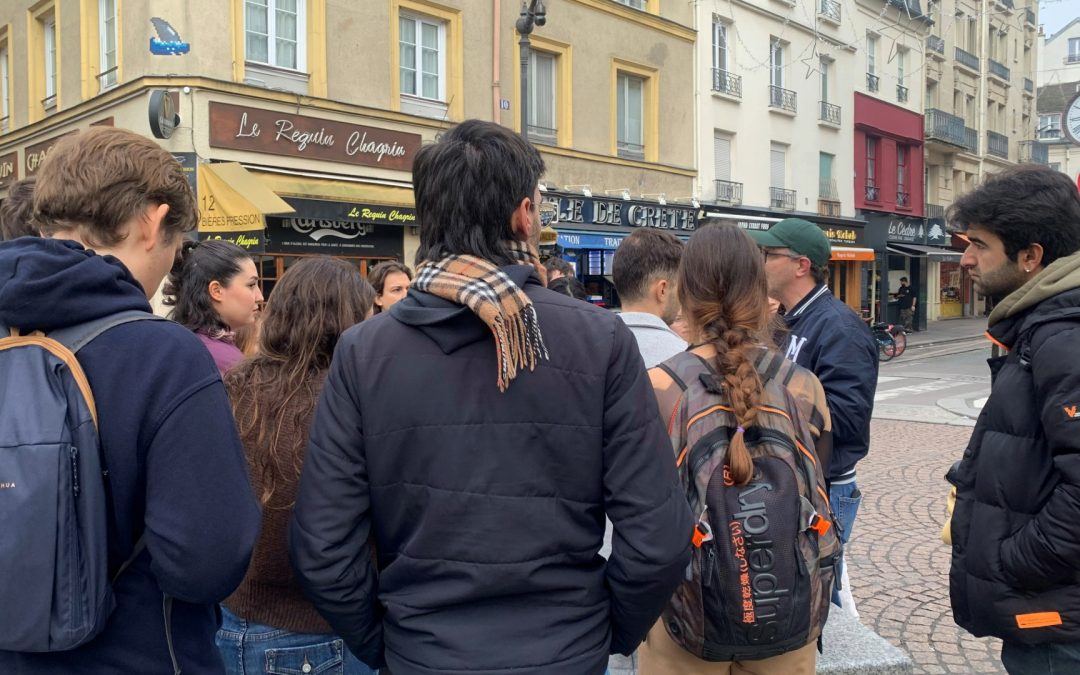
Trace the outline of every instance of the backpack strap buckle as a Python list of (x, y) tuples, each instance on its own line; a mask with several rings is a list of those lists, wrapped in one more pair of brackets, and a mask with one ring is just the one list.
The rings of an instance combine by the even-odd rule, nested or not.
[(705, 543), (714, 539), (714, 536), (710, 525), (704, 520), (699, 520), (695, 526), (692, 536), (692, 542), (695, 548), (699, 548)]
[(828, 518), (824, 518), (819, 514), (815, 513), (810, 523), (810, 529), (817, 532), (819, 536), (823, 536), (828, 532), (832, 525)]

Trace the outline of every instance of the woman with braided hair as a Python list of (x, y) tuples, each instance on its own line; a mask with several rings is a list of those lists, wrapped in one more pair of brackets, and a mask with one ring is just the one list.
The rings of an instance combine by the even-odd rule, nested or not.
[[(738, 490), (758, 477), (748, 437), (758, 438), (759, 428), (772, 420), (758, 419), (779, 413), (798, 429), (805, 429), (827, 466), (830, 438), (830, 420), (821, 385), (813, 374), (785, 360), (776, 351), (770, 335), (770, 310), (762, 256), (754, 242), (739, 228), (730, 224), (710, 224), (698, 229), (685, 246), (678, 276), (678, 293), (692, 348), (649, 371), (685, 487), (693, 482), (697, 469), (687, 469), (688, 464), (698, 464), (690, 450), (698, 449), (688, 430), (709, 411), (688, 410), (688, 400), (719, 403), (729, 416), (719, 424), (731, 428), (725, 444), (712, 455), (702, 455), (705, 464), (712, 462), (723, 475), (724, 489)], [(723, 627), (713, 628), (719, 622), (735, 622), (729, 610), (717, 614), (703, 597), (710, 582), (698, 561), (691, 568), (699, 588), (691, 596), (680, 589), (639, 650), (640, 675), (782, 674), (787, 675), (813, 675), (815, 668), (815, 635), (768, 658), (723, 660), (722, 637), (731, 635)], [(716, 546), (721, 559), (712, 558), (712, 565), (738, 568), (738, 560), (723, 557), (724, 548)], [(706, 536), (729, 537), (726, 522), (711, 529)], [(699, 504), (696, 515), (707, 521)], [(681, 616), (695, 617), (685, 624)], [(720, 426), (709, 437), (725, 430)], [(765, 383), (785, 380), (783, 385)]]

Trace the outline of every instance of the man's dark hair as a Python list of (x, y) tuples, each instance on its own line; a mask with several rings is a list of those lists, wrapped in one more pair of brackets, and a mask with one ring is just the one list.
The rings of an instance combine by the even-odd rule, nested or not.
[(828, 265), (816, 265), (811, 261), (810, 268), (811, 276), (817, 286), (826, 282), (829, 275), (829, 270)]
[(0, 205), (0, 239), (9, 240), (24, 236), (38, 236), (38, 229), (32, 225), (33, 199), (36, 176), (31, 176), (11, 184), (8, 195)]
[(613, 257), (612, 268), (613, 282), (621, 300), (633, 302), (643, 299), (651, 282), (658, 277), (675, 280), (684, 248), (682, 241), (667, 231), (651, 229), (638, 229), (623, 240)]
[(420, 237), (416, 261), (439, 260), (454, 254), (468, 254), (502, 265), (514, 263), (505, 243), (512, 239), (511, 216), (524, 198), (532, 198), (545, 168), (539, 152), (518, 134), (498, 124), (479, 120), (468, 120), (441, 134), (435, 143), (425, 146), (418, 152), (413, 165), (413, 183)]
[(564, 259), (556, 257), (552, 257), (545, 261), (544, 266), (549, 273), (556, 270), (567, 277), (575, 276), (573, 265)]
[(1002, 239), (1006, 253), (1010, 260), (1015, 261), (1019, 251), (1037, 243), (1043, 247), (1042, 265), (1049, 265), (1059, 258), (1068, 256), (1080, 250), (1080, 192), (1067, 175), (1042, 165), (1024, 164), (989, 176), (981, 186), (959, 198), (949, 209), (949, 221), (962, 232), (973, 226), (985, 229)]
[(900, 282), (907, 282), (909, 281), (908, 277), (904, 276), (899, 279)]

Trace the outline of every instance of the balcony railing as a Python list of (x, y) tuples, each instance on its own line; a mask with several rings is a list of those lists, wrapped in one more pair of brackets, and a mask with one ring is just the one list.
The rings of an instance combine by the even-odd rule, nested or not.
[(1049, 164), (1048, 149), (1048, 145), (1035, 141), (1021, 141), (1018, 147), (1020, 163), (1032, 163)]
[(793, 113), (797, 111), (797, 99), (796, 92), (779, 87), (774, 85), (770, 85), (769, 90), (769, 107), (782, 109)]
[(870, 183), (865, 186), (865, 190), (864, 194), (867, 201), (875, 202), (879, 201), (880, 193), (879, 187)]
[(910, 208), (910, 193), (898, 190), (896, 197), (896, 203), (897, 207), (906, 208)]
[(908, 96), (909, 92), (908, 88), (902, 85), (897, 85), (897, 98), (898, 102), (904, 103), (908, 101)]
[(978, 133), (976, 129), (965, 127), (964, 130), (964, 141), (962, 145), (966, 150), (973, 154), (978, 154)]
[(829, 21), (838, 24), (841, 22), (841, 4), (835, 0), (820, 0), (819, 9), (819, 15)]
[(836, 180), (832, 178), (823, 177), (819, 177), (819, 199), (833, 201), (839, 201), (839, 198)]
[(1024, 88), (1025, 92), (1030, 93), (1034, 93), (1034, 82), (1029, 78), (1024, 77)]
[(965, 125), (962, 118), (936, 109), (927, 109), (925, 116), (925, 134), (928, 139), (937, 140), (959, 146), (964, 145), (964, 133)]
[(980, 69), (980, 58), (959, 47), (955, 47), (955, 60), (962, 65), (977, 71)]
[(735, 182), (724, 180), (715, 180), (716, 201), (718, 202), (737, 205), (742, 203), (743, 191), (743, 183)]
[(1008, 137), (1002, 134), (991, 131), (987, 131), (987, 153), (1004, 159), (1008, 159)]
[(1026, 22), (1033, 27), (1037, 25), (1036, 21), (1037, 21), (1035, 12), (1032, 9), (1028, 8), (1026, 9), (1025, 18)]
[(712, 68), (712, 87), (713, 91), (722, 93), (741, 98), (742, 92), (742, 84), (741, 77), (723, 69)]
[(644, 145), (625, 141), (618, 141), (617, 146), (617, 150), (618, 156), (634, 159), (644, 159), (645, 153)]
[(1063, 58), (1063, 63), (1066, 65), (1080, 63), (1080, 54), (1074, 54), (1069, 54)]
[(944, 220), (945, 216), (945, 207), (941, 205), (927, 203), (925, 206), (925, 216), (929, 219), (939, 219)]
[(877, 92), (879, 87), (879, 81), (880, 81), (878, 76), (867, 72), (867, 88), (869, 92)]
[(794, 210), (796, 201), (796, 191), (782, 188), (770, 187), (770, 204), (771, 208), (787, 210)]
[(1048, 140), (1056, 140), (1062, 138), (1062, 133), (1060, 127), (1049, 127), (1047, 128), (1039, 129), (1037, 135), (1039, 139)]
[(824, 101), (819, 101), (819, 119), (827, 123), (838, 126), (841, 124), (841, 107)]
[(1007, 82), (1010, 80), (1010, 70), (1004, 65), (992, 59), (988, 59), (989, 67), (989, 73), (1002, 79)]
[(945, 50), (945, 40), (941, 37), (932, 35), (927, 38), (927, 48), (944, 56)]
[(823, 198), (818, 200), (818, 211), (819, 215), (830, 217), (841, 217), (841, 204), (839, 201), (826, 199)]

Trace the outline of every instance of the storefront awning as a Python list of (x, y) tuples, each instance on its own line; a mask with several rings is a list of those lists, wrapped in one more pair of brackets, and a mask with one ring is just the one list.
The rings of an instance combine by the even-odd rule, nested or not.
[(958, 251), (936, 247), (912, 244), (891, 244), (887, 246), (889, 252), (910, 257), (929, 257), (939, 262), (948, 261), (959, 261), (963, 253)]
[(257, 171), (258, 177), (278, 195), (346, 202), (365, 202), (398, 206), (414, 206), (414, 197), (412, 189), (366, 182), (345, 181), (337, 179), (302, 176), (265, 171)]
[(558, 230), (558, 245), (565, 249), (574, 250), (617, 250), (626, 234), (621, 233), (601, 233), (589, 231)]
[(872, 248), (850, 247), (832, 246), (832, 251), (831, 260), (836, 261), (867, 261), (871, 262), (875, 260), (875, 252)]
[(261, 231), (265, 226), (264, 214), (292, 213), (294, 209), (279, 197), (256, 176), (249, 172), (238, 163), (200, 163), (197, 169), (199, 190), (200, 232), (213, 233)]

